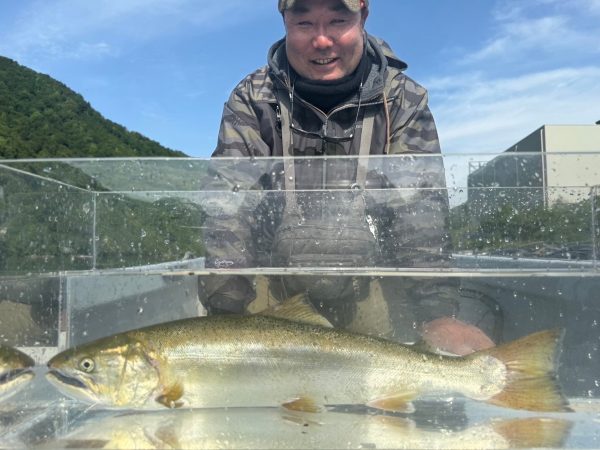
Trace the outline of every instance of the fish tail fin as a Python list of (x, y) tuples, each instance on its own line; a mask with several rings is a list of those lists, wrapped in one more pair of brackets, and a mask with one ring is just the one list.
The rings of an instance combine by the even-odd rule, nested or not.
[(501, 392), (486, 401), (493, 404), (506, 407), (536, 411), (572, 411), (568, 406), (568, 401), (562, 393), (557, 378), (557, 361), (564, 333), (562, 329), (553, 329), (535, 333), (491, 349), (481, 351), (476, 355), (489, 355), (501, 361), (506, 366), (506, 384)]
[(510, 448), (563, 448), (573, 426), (571, 421), (553, 418), (520, 418), (516, 419), (500, 420), (492, 422), (492, 428), (506, 440), (509, 444)]

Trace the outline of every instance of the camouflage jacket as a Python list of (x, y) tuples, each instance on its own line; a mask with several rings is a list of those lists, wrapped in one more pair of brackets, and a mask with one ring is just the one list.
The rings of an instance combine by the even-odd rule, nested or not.
[[(363, 87), (361, 102), (361, 116), (357, 128), (360, 134), (362, 116), (372, 109), (375, 113), (372, 139), (369, 145), (371, 154), (422, 153), (440, 153), (437, 133), (432, 115), (428, 107), (428, 98), (426, 90), (404, 74), (406, 64), (397, 58), (386, 43), (369, 35), (367, 49), (372, 65)], [(289, 97), (292, 87), (288, 76), (285, 52), (285, 40), (280, 40), (269, 50), (268, 65), (254, 72), (241, 81), (233, 91), (224, 108), (217, 147), (212, 156), (283, 156), (281, 108), (278, 101)], [(320, 130), (326, 122), (328, 130), (333, 133), (351, 128), (356, 118), (359, 93), (327, 114), (296, 96), (293, 121), (305, 130)], [(328, 146), (320, 138), (294, 135), (293, 152), (294, 156), (310, 156), (323, 154), (358, 155), (361, 140), (359, 135), (342, 145)]]
[[(340, 155), (359, 155), (360, 148), (367, 149), (371, 155), (398, 154), (440, 154), (440, 149), (435, 123), (429, 109), (427, 91), (403, 73), (407, 65), (395, 56), (387, 44), (369, 35), (367, 52), (372, 64), (360, 92), (327, 114), (295, 95), (293, 113), (290, 107), (290, 93), (294, 92), (288, 75), (284, 40), (279, 41), (269, 50), (268, 65), (249, 75), (238, 84), (225, 105), (214, 157), (260, 157)], [(396, 267), (444, 265), (449, 247), (447, 231), (448, 207), (442, 158), (408, 158), (396, 171), (393, 181), (381, 176), (381, 171), (368, 170), (365, 182), (367, 188), (401, 187), (438, 189), (414, 191), (406, 198), (395, 194), (374, 208), (374, 215), (383, 257), (377, 264)], [(208, 212), (205, 237), (208, 267), (259, 267), (267, 264), (270, 240), (263, 237), (275, 233), (268, 225), (278, 224), (278, 207), (266, 206), (264, 201), (247, 200), (240, 209), (222, 207)], [(296, 189), (338, 189), (350, 186), (357, 179), (356, 163), (329, 170), (314, 164), (295, 164), (293, 176)], [(206, 281), (207, 306), (239, 312), (253, 297), (251, 283), (239, 279), (234, 282), (217, 277)], [(284, 171), (273, 170), (270, 174), (230, 173), (225, 169), (215, 175), (215, 190), (229, 193), (242, 177), (249, 177), (243, 182), (255, 185), (258, 190), (275, 191), (285, 187)], [(329, 136), (338, 136), (349, 130), (354, 133), (353, 139), (332, 143), (315, 135), (322, 129)], [(362, 132), (366, 116), (371, 122), (367, 140)], [(296, 128), (315, 132), (315, 134), (290, 132), (290, 120)], [(229, 202), (225, 195), (220, 204)]]

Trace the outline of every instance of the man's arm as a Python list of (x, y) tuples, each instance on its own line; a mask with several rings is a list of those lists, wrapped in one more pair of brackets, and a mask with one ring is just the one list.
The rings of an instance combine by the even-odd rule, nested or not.
[[(252, 234), (257, 204), (260, 200), (260, 192), (239, 192), (249, 189), (260, 189), (259, 181), (262, 174), (259, 167), (247, 164), (243, 161), (239, 163), (231, 160), (220, 162), (217, 157), (245, 157), (253, 155), (269, 155), (269, 147), (261, 139), (258, 121), (243, 81), (233, 92), (224, 107), (217, 144), (211, 164), (213, 182), (204, 189), (211, 190), (211, 207), (207, 209), (207, 218), (205, 222), (205, 242), (207, 266), (214, 268), (254, 267), (257, 263)], [(201, 277), (201, 300), (209, 312), (227, 312), (242, 313), (255, 296), (253, 281), (249, 276), (220, 276)]]
[[(398, 166), (400, 171), (394, 174), (392, 182), (396, 187), (415, 188), (404, 192), (395, 191), (390, 202), (393, 214), (387, 239), (387, 253), (398, 267), (448, 267), (451, 254), (451, 242), (449, 230), (449, 207), (445, 179), (445, 172), (435, 123), (429, 107), (426, 91), (411, 80), (405, 79), (405, 93), (394, 110), (390, 154), (432, 154), (424, 157), (410, 158)], [(464, 354), (493, 346), (493, 342), (485, 331), (478, 326), (482, 321), (478, 315), (481, 309), (482, 317), (488, 315), (488, 305), (481, 306), (476, 300), (462, 298), (458, 280), (437, 278), (417, 279), (414, 288), (409, 290), (411, 298), (405, 300), (410, 304), (415, 303), (416, 317), (419, 321), (421, 338), (430, 347), (456, 354)]]

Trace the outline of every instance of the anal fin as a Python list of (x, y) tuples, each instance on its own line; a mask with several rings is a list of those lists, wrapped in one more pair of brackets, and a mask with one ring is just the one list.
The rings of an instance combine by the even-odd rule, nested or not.
[(404, 392), (404, 393), (392, 395), (375, 399), (367, 402), (367, 406), (390, 412), (413, 413), (415, 410), (412, 400), (417, 396), (417, 392)]

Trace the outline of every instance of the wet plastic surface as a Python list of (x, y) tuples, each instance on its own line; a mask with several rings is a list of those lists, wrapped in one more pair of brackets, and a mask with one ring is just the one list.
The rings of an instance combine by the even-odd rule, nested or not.
[(321, 413), (297, 413), (278, 408), (247, 408), (182, 410), (168, 409), (152, 412), (138, 412), (130, 410), (109, 410), (68, 399), (57, 393), (43, 377), (44, 369), (38, 366), (36, 379), (8, 402), (0, 404), (0, 448), (152, 448), (316, 448), (507, 448), (536, 447), (597, 448), (600, 444), (600, 404), (599, 400), (576, 398), (570, 400), (574, 412), (558, 413), (537, 413), (500, 408), (462, 399), (426, 399), (415, 402), (416, 410), (413, 414), (385, 414), (360, 406), (338, 406)]
[[(332, 264), (284, 265), (255, 264), (243, 267), (234, 259), (203, 260), (205, 221), (209, 216), (245, 217), (258, 205), (276, 205), (289, 199), (289, 191), (257, 188), (257, 181), (280, 177), (281, 161), (274, 159), (148, 159), (3, 161), (0, 171), (0, 342), (22, 349), (37, 361), (36, 379), (17, 394), (0, 403), (0, 448), (431, 448), (600, 447), (600, 248), (600, 153), (583, 154), (503, 154), (488, 163), (477, 162), (477, 156), (456, 155), (418, 158), (412, 155), (369, 159), (367, 185), (351, 191), (340, 185), (302, 193), (305, 204), (341, 213), (339, 189), (352, 198), (367, 198), (375, 211), (390, 205), (402, 212), (396, 218), (417, 230), (423, 209), (420, 199), (449, 197), (453, 250), (429, 247), (420, 250), (439, 258), (419, 263), (356, 265)], [(504, 409), (461, 399), (420, 399), (414, 414), (392, 415), (358, 406), (339, 406), (320, 414), (297, 414), (280, 409), (168, 410), (146, 413), (102, 409), (63, 397), (44, 379), (45, 362), (57, 352), (92, 339), (152, 324), (203, 314), (199, 277), (210, 276), (244, 276), (254, 280), (253, 288), (259, 290), (258, 278), (303, 275), (309, 280), (326, 276), (370, 280), (401, 287), (386, 297), (392, 317), (405, 319), (394, 323), (389, 337), (404, 342), (414, 342), (418, 323), (407, 306), (410, 290), (402, 291), (402, 285), (418, 286), (430, 278), (459, 284), (466, 294), (498, 305), (498, 334), (506, 341), (543, 329), (559, 327), (566, 330), (558, 371), (560, 382), (575, 412), (542, 414)], [(560, 168), (585, 167), (578, 184), (560, 182)], [(302, 170), (326, 170), (337, 158), (303, 159)], [(444, 165), (447, 180), (419, 178), (419, 174)], [(269, 303), (260, 297), (249, 308), (256, 312)], [(444, 211), (428, 202), (427, 213)], [(344, 168), (355, 168), (358, 161), (348, 160)], [(380, 229), (369, 223), (375, 238)]]

